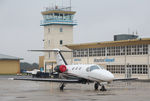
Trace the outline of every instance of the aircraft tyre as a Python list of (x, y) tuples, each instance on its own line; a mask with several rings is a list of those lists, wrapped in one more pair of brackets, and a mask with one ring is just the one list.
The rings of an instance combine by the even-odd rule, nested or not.
[(63, 82), (60, 86), (60, 89), (62, 92), (65, 86)]
[(97, 83), (96, 82), (94, 86), (95, 90), (98, 90), (99, 84)]
[(107, 91), (104, 85), (102, 85), (100, 91)]

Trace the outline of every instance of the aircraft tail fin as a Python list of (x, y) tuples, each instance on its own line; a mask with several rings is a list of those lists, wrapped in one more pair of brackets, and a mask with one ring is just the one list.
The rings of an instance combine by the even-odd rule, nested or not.
[(59, 50), (56, 52), (55, 53), (57, 65), (68, 65), (61, 52)]

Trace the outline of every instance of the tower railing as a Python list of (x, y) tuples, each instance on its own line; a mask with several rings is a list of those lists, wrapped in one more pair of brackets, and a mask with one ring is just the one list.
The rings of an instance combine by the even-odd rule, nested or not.
[(71, 25), (77, 25), (77, 21), (75, 20), (42, 20), (40, 24), (41, 26), (53, 24), (65, 24), (68, 25), (66, 24)]

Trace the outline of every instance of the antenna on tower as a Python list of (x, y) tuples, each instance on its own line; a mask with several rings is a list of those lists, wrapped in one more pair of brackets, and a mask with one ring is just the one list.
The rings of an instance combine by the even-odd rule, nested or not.
[(138, 31), (136, 29), (136, 35), (138, 35)]
[(134, 35), (134, 31), (132, 34)]
[(63, 0), (62, 1), (62, 9), (63, 7)]
[(128, 34), (130, 34), (130, 28), (128, 28)]
[(72, 8), (72, 0), (70, 0), (70, 12)]
[(55, 0), (55, 4), (54, 7), (55, 5), (55, 9), (57, 5), (56, 0)]

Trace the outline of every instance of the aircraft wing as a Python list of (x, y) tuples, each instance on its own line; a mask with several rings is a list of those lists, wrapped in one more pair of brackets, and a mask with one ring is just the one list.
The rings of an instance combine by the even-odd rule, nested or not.
[(126, 78), (122, 79), (115, 79), (112, 81), (128, 81), (137, 80), (139, 78)]
[(13, 80), (20, 80), (33, 81), (47, 82), (59, 82), (62, 83), (60, 82), (67, 83), (81, 83), (81, 81), (76, 79), (58, 79), (44, 78), (13, 78)]

